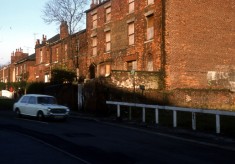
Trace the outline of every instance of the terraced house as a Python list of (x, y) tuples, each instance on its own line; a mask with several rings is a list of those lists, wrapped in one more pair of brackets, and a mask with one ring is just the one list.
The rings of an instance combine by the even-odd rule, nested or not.
[(38, 39), (36, 43), (35, 50), (36, 55), (35, 74), (35, 81), (48, 82), (50, 81), (50, 77), (51, 71), (54, 68), (62, 68), (73, 71), (77, 72), (77, 77), (83, 76), (82, 75), (83, 71), (85, 71), (85, 69), (79, 69), (80, 58), (83, 58), (86, 54), (86, 30), (83, 30), (71, 35), (69, 35), (67, 22), (63, 21), (65, 22), (61, 22), (60, 29), (60, 33), (51, 38), (47, 40), (46, 36), (44, 34), (41, 41)]
[[(186, 0), (175, 1), (171, 0), (91, 0), (90, 8), (86, 12), (86, 29), (72, 35), (68, 34), (67, 26), (66, 22), (62, 22), (60, 29), (60, 33), (47, 40), (46, 36), (43, 36), (42, 41), (38, 40), (35, 47), (36, 61), (34, 75), (34, 81), (40, 81), (49, 82), (51, 69), (57, 67), (63, 67), (77, 72), (77, 77), (81, 79), (92, 79), (100, 77), (105, 77), (109, 83), (118, 88), (139, 92), (143, 92), (144, 96), (154, 99), (157, 103), (161, 102), (181, 106), (190, 106), (212, 108), (227, 108), (232, 109), (235, 105), (235, 73), (234, 60), (233, 56), (235, 52), (235, 25), (234, 21), (235, 13), (235, 0), (209, 0), (205, 1), (195, 0), (190, 1)], [(4, 72), (4, 77), (0, 81), (5, 81), (7, 72)]]

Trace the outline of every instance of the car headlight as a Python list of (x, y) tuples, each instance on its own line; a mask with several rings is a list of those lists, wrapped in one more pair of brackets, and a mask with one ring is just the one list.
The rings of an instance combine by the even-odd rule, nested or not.
[(51, 113), (51, 108), (47, 108), (47, 112), (48, 114)]

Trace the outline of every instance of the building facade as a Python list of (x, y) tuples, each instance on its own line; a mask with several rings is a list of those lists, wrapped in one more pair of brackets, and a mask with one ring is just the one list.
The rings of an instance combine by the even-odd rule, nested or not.
[[(184, 106), (188, 103), (194, 104), (205, 103), (209, 100), (215, 104), (222, 102), (235, 106), (235, 70), (233, 54), (235, 53), (235, 24), (234, 20), (235, 14), (235, 0), (209, 0), (205, 1), (193, 0), (182, 0), (178, 1), (168, 0), (91, 0), (90, 8), (86, 12), (86, 29), (71, 35), (68, 32), (68, 27), (66, 22), (61, 22), (60, 33), (49, 39), (44, 35), (41, 41), (37, 40), (35, 48), (35, 63), (34, 70), (29, 71), (31, 81), (50, 82), (50, 73), (53, 68), (64, 68), (76, 72), (78, 79), (91, 79), (99, 77), (110, 77), (112, 83), (117, 87), (138, 89), (139, 86), (145, 86), (145, 89), (153, 89), (158, 94), (159, 90), (173, 95), (161, 96), (175, 104)], [(19, 80), (19, 68), (24, 67), (20, 62), (18, 53), (23, 53), (16, 51), (10, 66), (2, 68), (0, 72), (0, 78), (1, 82), (15, 81)], [(178, 89), (181, 90), (180, 92), (173, 92)], [(188, 93), (181, 93), (182, 89)], [(179, 101), (186, 104), (177, 104)], [(207, 91), (213, 91), (211, 95)]]
[(146, 0), (142, 1), (126, 0), (107, 0), (105, 1), (92, 1), (90, 9), (86, 11), (87, 19), (87, 26), (88, 56), (89, 74), (90, 78), (110, 75), (111, 70), (119, 70), (128, 71), (132, 70), (139, 71), (161, 71), (161, 52), (160, 48), (161, 44), (161, 0), (154, 1)]
[(50, 80), (51, 75), (51, 70), (54, 68), (60, 68), (76, 72), (78, 78), (81, 76), (85, 76), (85, 71), (83, 71), (87, 69), (80, 69), (83, 65), (78, 63), (80, 63), (80, 59), (87, 55), (86, 54), (87, 49), (86, 40), (86, 30), (83, 30), (71, 35), (69, 35), (67, 22), (62, 22), (60, 26), (60, 34), (55, 35), (55, 36), (47, 40), (46, 36), (44, 34), (41, 43), (39, 39), (37, 40), (35, 48), (36, 57), (35, 74), (35, 81), (45, 82), (49, 82)]

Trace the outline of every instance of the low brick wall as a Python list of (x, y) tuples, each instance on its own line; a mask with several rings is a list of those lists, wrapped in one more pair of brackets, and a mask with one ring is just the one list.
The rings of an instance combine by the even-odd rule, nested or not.
[(232, 92), (228, 90), (223, 90), (203, 89), (178, 89), (168, 92), (167, 97), (169, 104), (175, 106), (179, 106), (197, 108), (212, 109), (231, 110), (235, 110), (235, 93)]

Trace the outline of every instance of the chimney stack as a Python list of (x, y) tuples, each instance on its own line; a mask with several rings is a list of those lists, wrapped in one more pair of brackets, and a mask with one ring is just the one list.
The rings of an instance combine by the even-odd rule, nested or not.
[(69, 34), (68, 29), (67, 21), (62, 21), (60, 27), (60, 39), (64, 39), (64, 38), (68, 37)]

